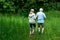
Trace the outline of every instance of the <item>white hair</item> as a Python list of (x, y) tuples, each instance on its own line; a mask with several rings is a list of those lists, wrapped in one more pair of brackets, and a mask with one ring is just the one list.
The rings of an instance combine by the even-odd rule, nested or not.
[(42, 12), (43, 10), (43, 8), (41, 8), (38, 10)]
[(31, 11), (34, 11), (34, 9), (31, 9)]

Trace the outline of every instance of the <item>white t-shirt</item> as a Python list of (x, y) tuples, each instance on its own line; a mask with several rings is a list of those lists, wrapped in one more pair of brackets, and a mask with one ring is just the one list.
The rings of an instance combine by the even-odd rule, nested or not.
[(29, 19), (29, 23), (35, 23), (35, 13), (31, 13), (33, 14), (29, 14), (28, 19)]

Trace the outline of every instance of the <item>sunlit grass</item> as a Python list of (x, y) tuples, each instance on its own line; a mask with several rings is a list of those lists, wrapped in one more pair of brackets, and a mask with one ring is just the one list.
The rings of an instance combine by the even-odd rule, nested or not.
[(43, 34), (38, 34), (38, 30), (37, 29), (34, 35), (29, 35), (29, 25), (28, 18), (26, 17), (17, 16), (11, 15), (12, 16), (7, 16), (0, 14), (0, 39), (3, 40), (60, 40), (60, 12), (58, 11), (48, 11), (50, 12), (46, 12), (47, 19), (45, 21), (45, 30)]

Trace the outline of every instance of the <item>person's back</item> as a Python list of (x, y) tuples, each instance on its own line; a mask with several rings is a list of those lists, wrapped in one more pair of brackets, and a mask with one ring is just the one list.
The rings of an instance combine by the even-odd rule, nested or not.
[(30, 36), (32, 33), (33, 35), (36, 27), (35, 20), (35, 16), (34, 9), (31, 9), (28, 17), (29, 21), (30, 29)]
[(29, 23), (35, 23), (35, 14), (33, 13), (34, 14), (29, 14), (29, 18), (28, 16), (29, 20)]
[(40, 32), (40, 26), (42, 26), (42, 34), (44, 30), (44, 20), (46, 17), (45, 13), (44, 13), (42, 8), (40, 8), (38, 14), (37, 12), (36, 16), (38, 20), (38, 32)]
[(46, 18), (45, 14), (43, 12), (39, 12), (37, 13), (38, 23), (44, 23), (44, 19)]

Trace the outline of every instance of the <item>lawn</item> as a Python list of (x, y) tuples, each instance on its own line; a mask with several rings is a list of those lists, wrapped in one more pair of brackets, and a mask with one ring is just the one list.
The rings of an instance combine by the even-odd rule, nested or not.
[(52, 11), (46, 12), (45, 11), (47, 18), (45, 21), (45, 30), (43, 34), (38, 34), (37, 25), (36, 27), (35, 34), (33, 35), (29, 35), (29, 25), (28, 18), (26, 17), (24, 17), (12, 15), (11, 16), (5, 15), (0, 14), (0, 40), (60, 40), (60, 11), (54, 11), (56, 10)]

